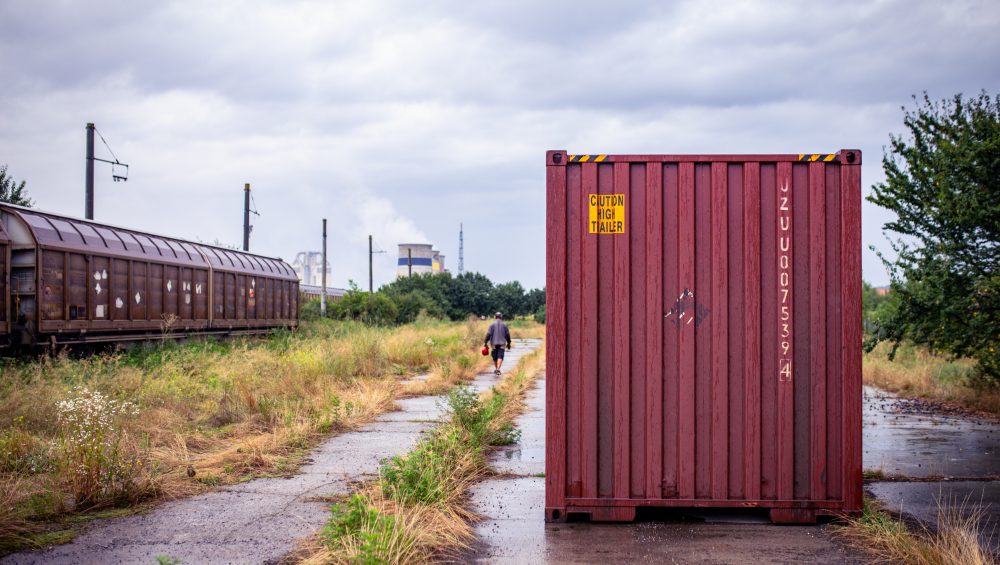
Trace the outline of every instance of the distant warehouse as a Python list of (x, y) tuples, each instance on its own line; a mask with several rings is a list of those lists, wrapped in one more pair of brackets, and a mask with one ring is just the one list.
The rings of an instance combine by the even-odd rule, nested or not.
[(397, 265), (397, 278), (409, 276), (412, 274), (435, 273), (445, 272), (445, 256), (433, 248), (433, 244), (415, 243), (404, 243), (399, 245), (399, 257)]

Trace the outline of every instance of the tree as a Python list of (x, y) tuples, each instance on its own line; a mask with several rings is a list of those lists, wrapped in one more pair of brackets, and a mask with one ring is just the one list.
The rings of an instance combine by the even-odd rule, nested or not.
[(882, 304), (889, 300), (891, 294), (880, 294), (876, 288), (866, 281), (862, 281), (862, 309), (863, 327), (865, 332), (871, 332), (873, 328), (873, 318), (876, 311)]
[(540, 308), (544, 308), (545, 302), (545, 289), (535, 289), (528, 291), (525, 297), (526, 303), (526, 311), (530, 313), (536, 313)]
[(496, 285), (491, 296), (491, 299), (495, 309), (500, 311), (507, 317), (512, 318), (518, 315), (524, 314), (524, 290), (522, 285), (516, 281)]
[(25, 191), (26, 181), (22, 180), (19, 184), (15, 182), (13, 178), (7, 175), (7, 164), (0, 167), (0, 201), (22, 206), (26, 207), (30, 207), (34, 205), (33, 200), (28, 197)]
[(891, 260), (880, 254), (891, 275), (893, 301), (874, 319), (875, 331), (866, 344), (869, 349), (883, 339), (897, 344), (906, 339), (928, 346), (934, 352), (977, 359), (980, 372), (995, 384), (1000, 383), (1000, 226), (1000, 96), (992, 98), (984, 92), (968, 101), (960, 96), (934, 103), (925, 94), (913, 111), (903, 108), (908, 136), (890, 136), (890, 149), (882, 159), (887, 181), (874, 186), (868, 200), (895, 213), (898, 218), (883, 225), (884, 231), (898, 234), (895, 238), (888, 236), (897, 257)]

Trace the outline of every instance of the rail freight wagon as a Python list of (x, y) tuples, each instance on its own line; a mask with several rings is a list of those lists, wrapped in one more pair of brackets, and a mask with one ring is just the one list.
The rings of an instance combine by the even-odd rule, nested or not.
[(297, 277), (291, 267), (281, 260), (57, 215), (0, 203), (0, 336), (0, 344), (19, 346), (114, 342), (155, 339), (182, 334), (251, 334), (297, 325), (299, 297)]
[(632, 520), (641, 507), (726, 507), (767, 509), (773, 522), (815, 522), (817, 515), (860, 512), (862, 493), (861, 439), (860, 192), (860, 151), (846, 149), (834, 154), (740, 155), (569, 155), (564, 151), (547, 152), (547, 325), (546, 520), (559, 521), (575, 515), (610, 521)]

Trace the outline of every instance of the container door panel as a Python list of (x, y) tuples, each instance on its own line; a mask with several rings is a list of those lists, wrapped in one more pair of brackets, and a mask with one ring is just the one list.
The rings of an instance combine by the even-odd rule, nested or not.
[(285, 306), (284, 315), (285, 320), (294, 318), (294, 314), (292, 306), (292, 299), (295, 294), (297, 294), (294, 283), (286, 280), (285, 285), (286, 291), (284, 297), (284, 302)]
[(64, 302), (64, 269), (65, 253), (56, 251), (44, 250), (42, 256), (42, 272), (41, 315), (42, 320), (61, 320), (65, 317)]
[(266, 320), (271, 318), (271, 280), (267, 278), (260, 278), (259, 280), (261, 288), (260, 287), (261, 292), (260, 319)]
[(282, 320), (286, 320), (289, 318), (288, 313), (289, 306), (288, 297), (290, 283), (287, 281), (280, 281), (281, 288), (280, 305), (281, 303), (280, 315), (279, 315)]
[(148, 290), (149, 294), (148, 309), (148, 315), (150, 320), (159, 322), (164, 320), (164, 294), (165, 290), (164, 271), (164, 266), (161, 264), (150, 264), (149, 269), (149, 273)]
[(237, 298), (236, 275), (229, 273), (224, 274), (225, 280), (225, 317), (229, 320), (233, 320), (237, 318), (236, 306), (237, 304)]
[(128, 261), (116, 259), (112, 259), (112, 269), (110, 275), (110, 291), (111, 293), (109, 297), (112, 320), (129, 320), (129, 287), (128, 282), (129, 270)]
[(208, 316), (208, 272), (203, 270), (196, 270), (193, 272), (194, 278), (194, 292), (193, 296), (194, 300), (194, 318), (198, 320), (207, 320)]
[(148, 299), (147, 286), (147, 278), (146, 274), (147, 268), (147, 264), (143, 263), (133, 263), (133, 285), (131, 291), (131, 296), (127, 297), (131, 304), (133, 320), (148, 320), (147, 311), (147, 303)]
[(180, 291), (179, 298), (180, 307), (179, 313), (180, 319), (188, 320), (193, 319), (193, 301), (194, 291), (193, 293), (192, 269), (186, 268), (179, 268), (179, 275)]
[(257, 281), (255, 277), (249, 276), (247, 278), (247, 320), (255, 320), (257, 317)]
[(237, 275), (237, 289), (238, 291), (236, 295), (237, 313), (237, 319), (243, 320), (247, 319), (247, 277), (244, 275)]
[(7, 299), (8, 293), (7, 289), (8, 267), (8, 261), (7, 256), (9, 247), (6, 241), (0, 241), (0, 331), (6, 331), (7, 313)]
[(271, 283), (270, 311), (272, 319), (281, 319), (281, 307), (280, 303), (281, 295), (281, 289), (282, 281), (272, 278)]
[(213, 316), (215, 320), (224, 319), (225, 317), (225, 279), (226, 275), (223, 273), (216, 272), (213, 278), (213, 282), (212, 307), (214, 311)]
[(88, 267), (86, 259), (83, 255), (73, 253), (69, 255), (69, 274), (68, 281), (69, 287), (68, 298), (68, 320), (86, 320), (87, 316), (88, 292), (88, 281), (93, 280), (88, 275)]
[(273, 279), (265, 278), (262, 281), (264, 288), (264, 306), (263, 319), (271, 319), (274, 317), (273, 310), (273, 301), (274, 283)]
[(109, 258), (93, 256), (91, 262), (88, 282), (91, 304), (89, 316), (92, 321), (106, 321), (110, 319), (109, 305), (110, 287), (108, 278), (109, 276), (110, 262)]
[(179, 316), (178, 304), (178, 300), (181, 293), (179, 286), (179, 271), (178, 267), (168, 266), (164, 266), (164, 296), (163, 313), (167, 316)]

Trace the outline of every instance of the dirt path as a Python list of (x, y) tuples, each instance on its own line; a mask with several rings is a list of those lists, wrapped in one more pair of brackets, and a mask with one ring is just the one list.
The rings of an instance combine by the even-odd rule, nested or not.
[(544, 478), (536, 476), (544, 471), (544, 380), (540, 380), (528, 398), (529, 411), (517, 420), (523, 436), (520, 443), (495, 453), (492, 458), (493, 467), (507, 475), (481, 483), (472, 490), (474, 509), (487, 518), (476, 527), (479, 543), (461, 561), (500, 563), (620, 563), (629, 562), (678, 563), (810, 563), (847, 564), (864, 562), (863, 556), (845, 547), (831, 537), (829, 526), (775, 526), (763, 517), (722, 513), (701, 513), (689, 516), (677, 514), (665, 519), (622, 524), (576, 523), (543, 524)]
[[(360, 429), (333, 437), (313, 451), (309, 462), (294, 476), (288, 478), (260, 479), (190, 498), (163, 504), (148, 514), (95, 522), (71, 543), (41, 551), (13, 554), (0, 561), (4, 564), (64, 564), (156, 563), (158, 557), (167, 556), (185, 563), (273, 563), (292, 550), (296, 541), (311, 534), (329, 519), (328, 504), (317, 501), (315, 497), (350, 493), (350, 484), (376, 474), (380, 459), (410, 451), (423, 433), (433, 427), (442, 414), (441, 397), (425, 396), (398, 401), (401, 411), (385, 414)], [(516, 346), (507, 355), (505, 366), (514, 367), (518, 360), (541, 343), (536, 340), (516, 340)], [(491, 373), (483, 373), (474, 380), (473, 388), (484, 391), (497, 381)]]

